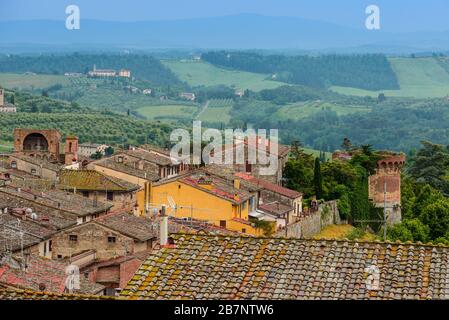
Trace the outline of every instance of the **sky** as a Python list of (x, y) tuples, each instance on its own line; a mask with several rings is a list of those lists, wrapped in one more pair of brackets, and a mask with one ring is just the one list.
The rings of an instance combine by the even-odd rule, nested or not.
[(79, 6), (82, 19), (93, 19), (115, 21), (130, 21), (184, 19), (203, 17), (211, 17), (249, 13), (272, 16), (291, 16), (328, 22), (356, 28), (363, 28), (366, 17), (365, 8), (369, 5), (374, 4), (380, 7), (382, 30), (393, 32), (440, 31), (449, 30), (449, 0), (320, 0), (175, 0), (38, 0), (0, 0), (0, 21), (40, 19), (65, 20), (65, 6), (74, 4)]

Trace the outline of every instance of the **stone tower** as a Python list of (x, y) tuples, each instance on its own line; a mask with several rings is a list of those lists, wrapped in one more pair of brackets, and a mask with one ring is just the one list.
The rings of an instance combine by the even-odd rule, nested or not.
[(3, 106), (4, 104), (4, 92), (2, 88), (0, 88), (0, 106)]
[(401, 170), (405, 163), (405, 156), (401, 154), (384, 153), (382, 159), (377, 162), (377, 166), (376, 173), (369, 177), (369, 197), (370, 199), (376, 207), (382, 208), (386, 205), (387, 219), (387, 223), (391, 225), (401, 222)]
[(78, 162), (78, 137), (74, 136), (67, 136), (65, 146), (65, 164), (68, 165)]
[(52, 129), (46, 130), (28, 129), (16, 128), (14, 131), (14, 152), (24, 154), (30, 156), (35, 156), (48, 159), (52, 161), (59, 162), (60, 152), (60, 142), (61, 136), (59, 131)]

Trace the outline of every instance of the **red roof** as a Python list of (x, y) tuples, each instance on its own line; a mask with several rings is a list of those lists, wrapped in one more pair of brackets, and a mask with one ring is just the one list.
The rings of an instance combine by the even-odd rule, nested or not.
[(265, 180), (257, 178), (249, 174), (240, 172), (239, 173), (235, 173), (235, 176), (255, 184), (262, 187), (267, 190), (280, 194), (289, 198), (294, 199), (299, 197), (302, 196), (302, 193), (294, 190), (289, 189)]
[(46, 288), (46, 291), (60, 293), (64, 292), (66, 275), (65, 270), (66, 266), (62, 263), (51, 260), (30, 256), (30, 260), (26, 271), (12, 268), (7, 264), (0, 266), (0, 283), (14, 287), (25, 288), (36, 290), (38, 290), (40, 284), (45, 284)]

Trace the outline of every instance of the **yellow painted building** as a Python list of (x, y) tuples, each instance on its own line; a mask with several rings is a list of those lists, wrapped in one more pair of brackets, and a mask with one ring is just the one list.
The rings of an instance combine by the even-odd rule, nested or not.
[[(249, 221), (249, 211), (255, 209), (256, 201), (255, 196), (249, 192), (240, 188), (240, 181), (237, 179), (232, 183), (216, 176), (206, 174), (199, 171), (173, 179), (153, 183), (150, 194), (150, 202), (154, 204), (167, 204), (167, 208), (168, 214), (181, 218), (190, 218), (208, 221), (218, 226), (231, 230), (254, 235), (260, 235), (263, 231), (254, 227)], [(169, 203), (173, 200), (176, 206), (176, 211), (169, 207)]]

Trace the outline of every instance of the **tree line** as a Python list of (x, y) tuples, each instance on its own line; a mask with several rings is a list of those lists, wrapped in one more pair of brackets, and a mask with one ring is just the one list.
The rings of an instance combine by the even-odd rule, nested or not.
[(52, 54), (35, 56), (17, 55), (0, 55), (0, 72), (8, 72), (17, 73), (32, 72), (42, 74), (48, 74), (81, 73), (86, 73), (96, 65), (97, 69), (112, 69), (116, 70), (125, 69), (131, 70), (131, 76), (141, 79), (147, 80), (154, 85), (171, 85), (180, 84), (181, 82), (171, 70), (166, 67), (158, 60), (149, 55), (137, 54), (120, 55), (118, 54), (86, 54), (75, 53), (71, 54)]
[(210, 63), (223, 67), (252, 72), (271, 74), (274, 80), (314, 87), (326, 88), (333, 85), (338, 86), (352, 87), (369, 90), (399, 89), (399, 84), (395, 73), (385, 55), (379, 54), (339, 55), (322, 55), (316, 56), (300, 55), (296, 56), (278, 55), (264, 55), (251, 52), (237, 52), (213, 51), (202, 54), (202, 59)]

